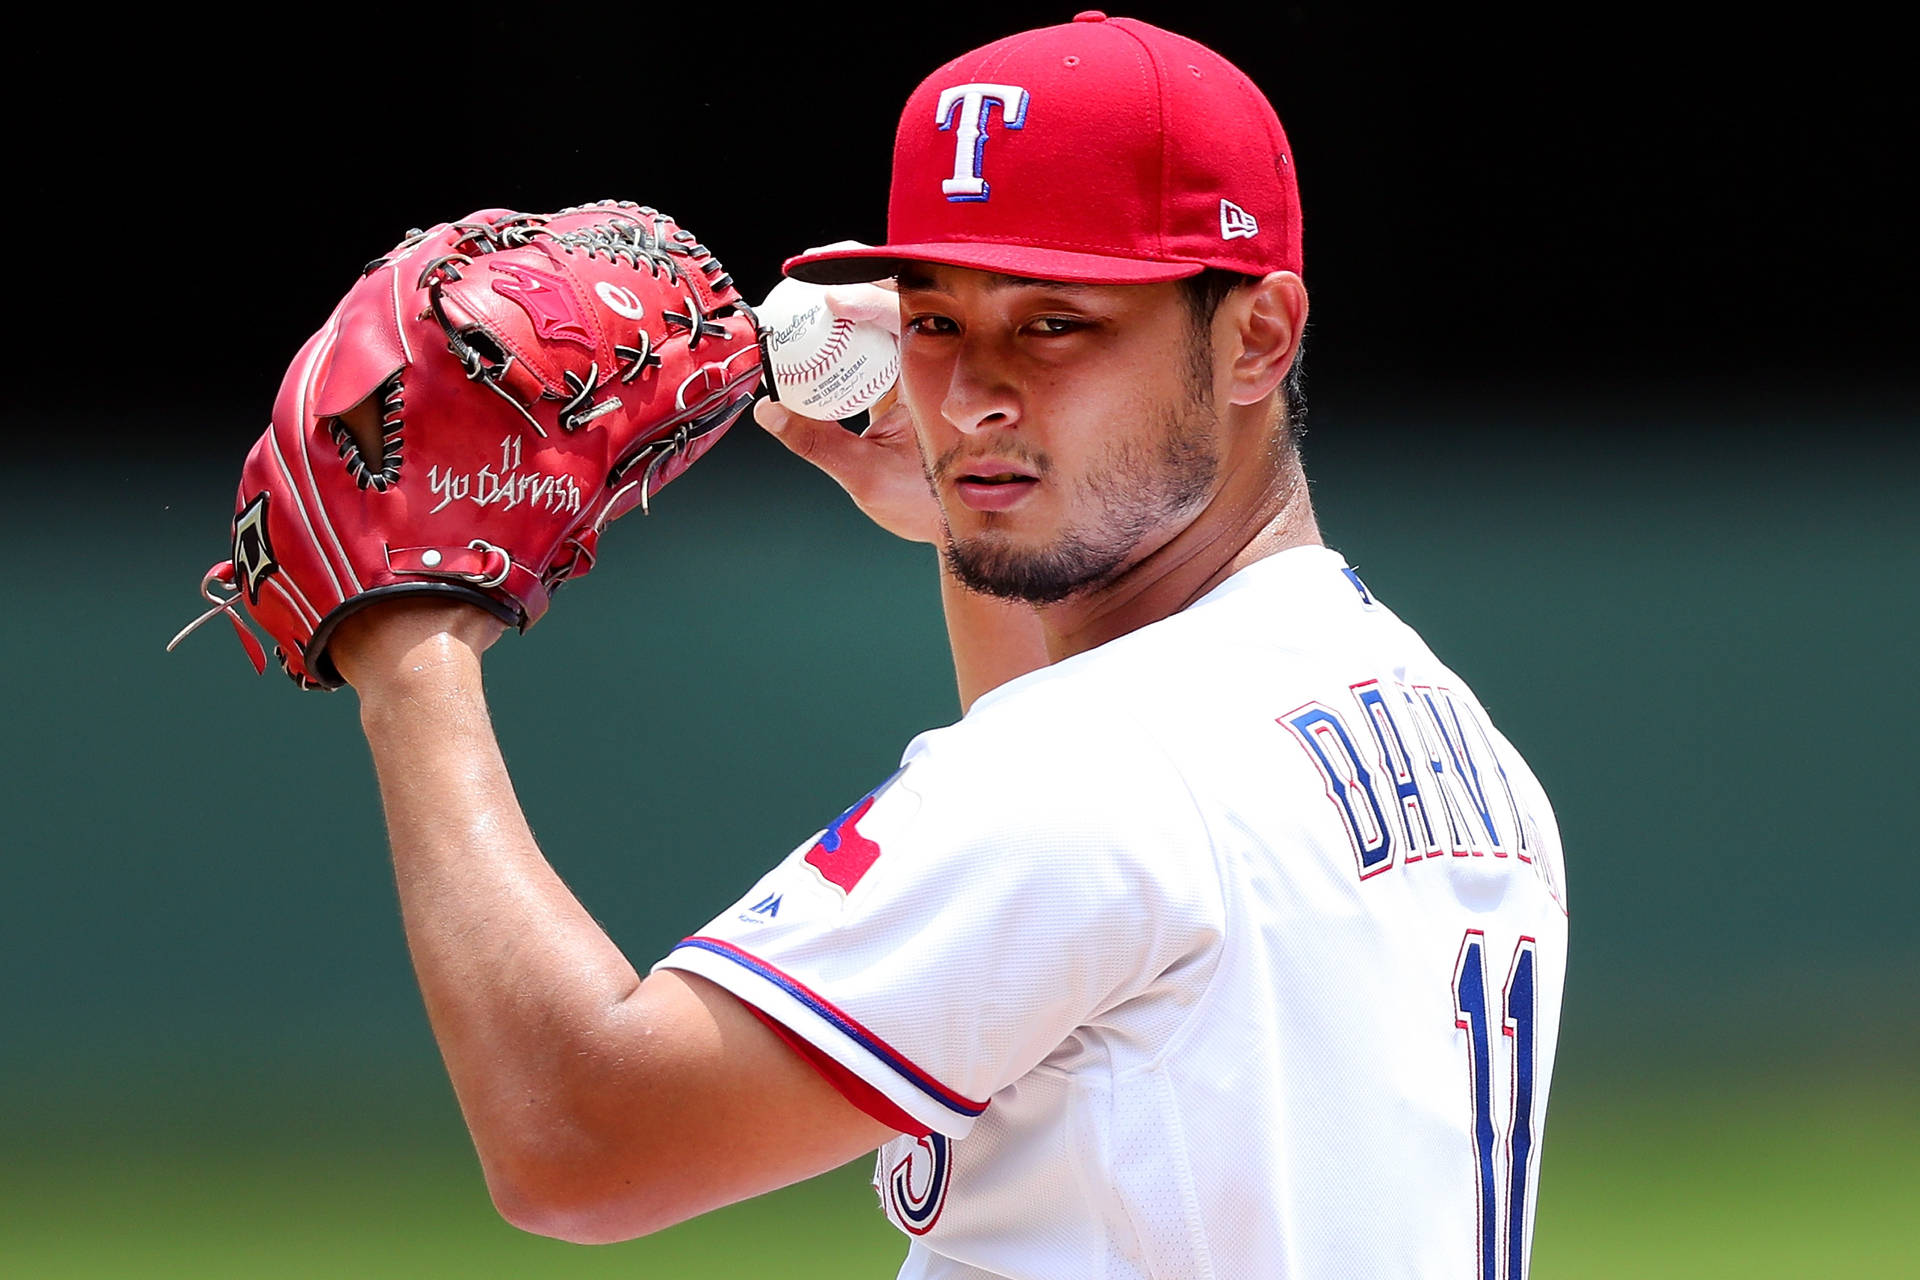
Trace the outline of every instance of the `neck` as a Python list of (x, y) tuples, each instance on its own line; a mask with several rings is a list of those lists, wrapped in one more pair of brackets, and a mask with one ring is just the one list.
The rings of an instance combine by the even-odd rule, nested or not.
[(1249, 477), (1245, 484), (1223, 486), (1189, 525), (1107, 582), (1058, 603), (1037, 608), (1050, 662), (1072, 656), (1179, 612), (1239, 570), (1259, 560), (1293, 547), (1320, 544), (1320, 534), (1297, 449), (1287, 448), (1278, 462), (1236, 468), (1232, 474)]

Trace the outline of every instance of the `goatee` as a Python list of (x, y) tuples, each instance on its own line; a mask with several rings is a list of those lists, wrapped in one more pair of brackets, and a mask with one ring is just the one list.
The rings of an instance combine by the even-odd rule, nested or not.
[[(950, 572), (964, 586), (982, 594), (1039, 605), (1055, 603), (1112, 581), (1122, 572), (1130, 556), (1155, 529), (1185, 523), (1207, 501), (1219, 469), (1215, 448), (1217, 417), (1198, 397), (1166, 412), (1158, 447), (1144, 442), (1116, 442), (1082, 483), (1096, 510), (1092, 520), (1066, 528), (1048, 547), (1024, 549), (993, 530), (956, 540), (949, 529), (943, 555)], [(1052, 469), (1040, 455), (1042, 480)]]

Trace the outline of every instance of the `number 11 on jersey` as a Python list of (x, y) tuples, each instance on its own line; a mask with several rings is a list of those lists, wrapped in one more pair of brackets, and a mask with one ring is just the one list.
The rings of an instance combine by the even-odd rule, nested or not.
[(1484, 934), (1479, 930), (1467, 930), (1455, 968), (1453, 990), (1456, 1026), (1467, 1032), (1474, 1149), (1477, 1165), (1478, 1247), (1480, 1280), (1524, 1280), (1528, 1185), (1534, 1146), (1536, 941), (1522, 936), (1514, 954), (1503, 993), (1502, 1032), (1511, 1041), (1511, 1096), (1504, 1188), (1498, 1181), (1491, 1075), (1493, 1065)]

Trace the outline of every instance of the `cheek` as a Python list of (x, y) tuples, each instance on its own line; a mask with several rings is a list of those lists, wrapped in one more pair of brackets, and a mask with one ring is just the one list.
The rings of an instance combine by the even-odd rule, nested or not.
[(1179, 403), (1181, 396), (1163, 385), (1159, 372), (1140, 365), (1129, 369), (1115, 368), (1098, 377), (1074, 379), (1046, 397), (1047, 416), (1063, 446), (1088, 459), (1099, 459), (1127, 449), (1129, 442), (1144, 442), (1160, 429), (1167, 416), (1169, 404)]
[(922, 417), (921, 410), (925, 408), (937, 409), (943, 400), (951, 378), (951, 360), (938, 352), (909, 340), (902, 344), (900, 354), (901, 365), (899, 378), (901, 399), (914, 409), (916, 418)]

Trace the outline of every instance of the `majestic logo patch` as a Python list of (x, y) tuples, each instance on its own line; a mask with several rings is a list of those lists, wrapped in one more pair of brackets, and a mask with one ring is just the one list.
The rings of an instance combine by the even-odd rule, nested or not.
[(768, 895), (750, 909), (752, 912), (766, 916), (770, 918), (777, 917), (782, 903), (782, 895), (776, 893)]
[(258, 606), (261, 583), (280, 568), (273, 554), (268, 533), (268, 494), (263, 490), (235, 518), (233, 539), (234, 565), (250, 605)]
[(1252, 238), (1257, 235), (1259, 229), (1257, 219), (1250, 213), (1228, 200), (1222, 199), (1220, 203), (1221, 236), (1224, 241), (1239, 238)]
[(494, 291), (521, 306), (534, 322), (536, 334), (543, 339), (565, 340), (592, 348), (593, 338), (566, 281), (559, 277), (524, 265), (492, 263)]
[(1023, 88), (1008, 85), (973, 83), (946, 88), (937, 101), (935, 122), (941, 130), (956, 133), (955, 163), (952, 176), (942, 181), (942, 192), (952, 202), (983, 202), (989, 199), (990, 187), (983, 177), (984, 152), (987, 139), (986, 126), (993, 104), (999, 103), (1003, 127), (1010, 130), (1024, 129), (1030, 94)]
[(951, 1141), (939, 1133), (915, 1139), (905, 1147), (905, 1155), (887, 1171), (884, 1192), (889, 1214), (902, 1229), (914, 1235), (925, 1235), (936, 1224), (947, 1197), (952, 1171)]

